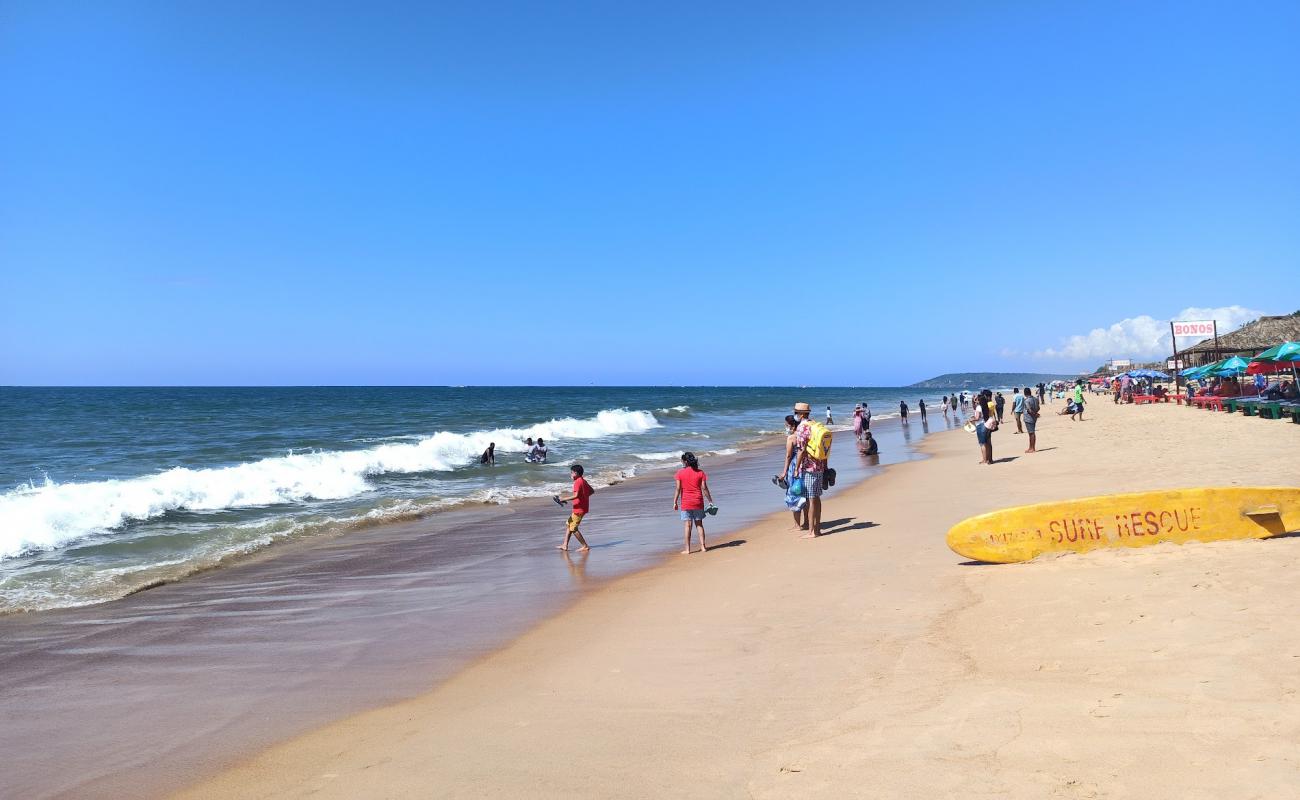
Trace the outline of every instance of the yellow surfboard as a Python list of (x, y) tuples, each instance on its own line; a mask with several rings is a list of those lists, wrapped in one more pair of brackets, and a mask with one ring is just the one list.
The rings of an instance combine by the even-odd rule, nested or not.
[(969, 559), (997, 563), (1021, 562), (1049, 552), (1085, 552), (1100, 548), (1142, 547), (1167, 542), (1182, 543), (1268, 537), (1300, 530), (1300, 487), (1228, 487), (1172, 490), (1110, 495), (1017, 507), (972, 517), (949, 529), (946, 542), (954, 552)]

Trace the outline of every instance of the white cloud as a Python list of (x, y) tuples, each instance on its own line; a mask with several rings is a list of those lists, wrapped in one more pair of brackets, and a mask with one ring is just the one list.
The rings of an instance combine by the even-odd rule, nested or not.
[[(1157, 319), (1144, 315), (1119, 321), (1105, 328), (1096, 328), (1085, 334), (1070, 336), (1058, 347), (1037, 351), (1032, 354), (1035, 358), (1093, 362), (1116, 358), (1127, 358), (1143, 361), (1157, 360), (1172, 354), (1169, 319)], [(1217, 320), (1220, 333), (1227, 333), (1265, 313), (1234, 305), (1220, 308), (1188, 308), (1171, 317), (1175, 320)], [(1196, 343), (1193, 339), (1179, 340), (1182, 347)]]

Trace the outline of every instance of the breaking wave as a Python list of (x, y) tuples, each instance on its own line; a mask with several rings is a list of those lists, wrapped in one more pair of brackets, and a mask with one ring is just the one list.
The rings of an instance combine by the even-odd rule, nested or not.
[(369, 479), (379, 475), (449, 471), (475, 462), (490, 442), (496, 442), (497, 452), (525, 452), (524, 437), (540, 437), (553, 440), (588, 439), (639, 433), (661, 426), (651, 412), (612, 408), (585, 419), (563, 418), (524, 427), (460, 433), (442, 431), (413, 442), (394, 442), (354, 451), (299, 452), (221, 468), (175, 468), (152, 475), (128, 479), (78, 483), (34, 482), (0, 495), (0, 558), (53, 548), (133, 522), (155, 518), (172, 511), (216, 511), (318, 500), (339, 500), (373, 490)]

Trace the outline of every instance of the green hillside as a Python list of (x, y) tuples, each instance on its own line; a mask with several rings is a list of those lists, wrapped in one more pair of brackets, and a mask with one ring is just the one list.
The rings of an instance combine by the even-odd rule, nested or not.
[(914, 383), (904, 388), (941, 389), (948, 388), (971, 389), (1004, 387), (1033, 386), (1040, 382), (1046, 383), (1056, 380), (1073, 380), (1078, 375), (1068, 374), (1008, 373), (982, 372), (978, 373), (953, 373), (941, 375), (930, 379)]

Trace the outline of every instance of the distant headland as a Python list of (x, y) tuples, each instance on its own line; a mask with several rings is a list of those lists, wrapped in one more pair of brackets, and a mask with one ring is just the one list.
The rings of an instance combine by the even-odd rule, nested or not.
[(1071, 374), (1008, 373), (985, 372), (976, 373), (949, 373), (911, 384), (905, 388), (937, 389), (948, 388), (991, 388), (1013, 386), (1033, 386), (1040, 382), (1046, 383), (1057, 380), (1072, 380), (1078, 376)]

